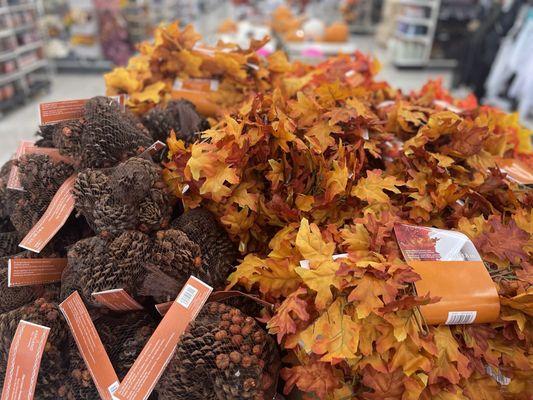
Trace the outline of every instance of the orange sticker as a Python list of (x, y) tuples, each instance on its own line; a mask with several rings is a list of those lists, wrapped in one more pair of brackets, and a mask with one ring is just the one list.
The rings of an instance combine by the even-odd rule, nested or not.
[[(19, 173), (18, 174), (19, 169), (17, 165), (12, 165), (8, 179), (6, 187), (13, 190), (24, 190), (21, 184), (20, 180)], [(25, 154), (26, 149), (34, 145), (33, 141), (22, 140), (19, 143), (14, 159), (19, 160), (22, 155)]]
[(76, 343), (80, 353), (82, 356), (100, 395), (103, 400), (113, 400), (113, 394), (117, 389), (119, 382), (117, 376), (99, 336), (87, 310), (78, 292), (76, 291), (60, 304), (59, 307), (66, 319)]
[(67, 264), (67, 258), (12, 258), (8, 260), (8, 287), (23, 286), (27, 286), (59, 282), (61, 281), (61, 274)]
[(513, 159), (495, 158), (495, 162), (502, 172), (506, 173), (508, 178), (513, 181), (519, 184), (526, 185), (533, 185), (533, 171), (524, 163), (517, 159)]
[(41, 218), (28, 233), (20, 243), (19, 247), (38, 253), (43, 249), (65, 223), (73, 210), (75, 201), (72, 192), (76, 179), (77, 175), (71, 175), (62, 185), (58, 190), (52, 199), (47, 209)]
[(181, 336), (191, 321), (195, 319), (210, 295), (212, 288), (195, 277), (191, 276), (147, 343), (113, 396), (119, 400), (145, 400), (149, 396), (174, 353)]
[[(84, 106), (89, 99), (78, 99), (76, 100), (70, 100), (53, 102), (43, 103), (39, 104), (39, 121), (40, 125), (54, 124), (63, 121), (80, 118), (83, 116)], [(124, 112), (125, 102), (125, 98), (122, 94), (118, 96), (110, 96), (110, 98), (118, 102)]]
[(8, 400), (33, 399), (39, 371), (40, 365), (50, 328), (21, 320), (19, 323), (10, 347), (5, 378), (3, 388), (1, 400)]
[(142, 310), (144, 307), (135, 300), (123, 289), (119, 288), (120, 289), (114, 289), (98, 292), (92, 293), (93, 298), (98, 302), (104, 306), (114, 311), (131, 311)]

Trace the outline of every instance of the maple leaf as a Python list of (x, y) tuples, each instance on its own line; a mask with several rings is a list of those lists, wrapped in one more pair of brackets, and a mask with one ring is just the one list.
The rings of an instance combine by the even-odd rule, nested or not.
[(145, 87), (142, 91), (131, 94), (129, 100), (136, 102), (151, 102), (155, 104), (159, 103), (161, 99), (160, 92), (164, 90), (165, 86), (164, 82), (157, 82), (152, 84)]
[(132, 72), (120, 67), (121, 68), (116, 68), (111, 72), (104, 75), (105, 81), (107, 87), (113, 87), (116, 93), (133, 93), (140, 89), (141, 85), (140, 82), (135, 79)]
[(318, 102), (324, 107), (334, 107), (337, 101), (346, 99), (350, 94), (348, 88), (344, 86), (338, 80), (332, 83), (326, 83), (319, 86), (315, 91), (315, 92), (318, 97)]
[(246, 182), (238, 185), (233, 191), (230, 200), (236, 203), (241, 207), (247, 207), (253, 211), (257, 211), (259, 200), (259, 195), (256, 193), (250, 193), (249, 190), (254, 188), (255, 186), (253, 182)]
[(341, 231), (341, 235), (344, 240), (342, 245), (347, 246), (348, 251), (354, 253), (367, 252), (370, 248), (370, 237), (369, 233), (363, 224), (354, 224), (356, 225), (351, 225)]
[(291, 112), (291, 116), (298, 119), (298, 125), (301, 127), (306, 127), (312, 125), (319, 116), (320, 107), (318, 103), (313, 99), (301, 92), (296, 93), (297, 101), (292, 103)]
[(443, 378), (454, 384), (459, 384), (461, 377), (468, 378), (471, 372), (468, 366), (469, 362), (468, 358), (461, 353), (457, 342), (450, 330), (449, 326), (439, 326), (433, 331), (438, 350), (438, 355), (435, 364), (429, 374), (429, 384), (437, 383), (439, 378)]
[(235, 184), (239, 183), (240, 179), (235, 168), (233, 168), (222, 162), (218, 161), (205, 167), (206, 178), (200, 189), (200, 194), (209, 194), (214, 201), (218, 202), (231, 194), (232, 190), (224, 184), (227, 182), (230, 184)]
[(503, 400), (504, 398), (500, 385), (492, 378), (486, 375), (482, 375), (476, 372), (469, 378), (462, 381), (462, 385), (464, 385), (464, 392), (466, 396), (470, 399), (497, 400)]
[(270, 334), (276, 334), (278, 342), (281, 344), (283, 337), (289, 334), (296, 333), (297, 325), (294, 319), (295, 317), (302, 321), (307, 321), (309, 318), (309, 314), (306, 309), (307, 305), (306, 301), (300, 298), (301, 295), (307, 294), (307, 290), (304, 288), (299, 288), (288, 296), (277, 309), (273, 317), (268, 321), (267, 326)]
[(262, 259), (252, 254), (248, 254), (233, 273), (228, 278), (229, 283), (227, 287), (229, 289), (240, 283), (250, 292), (254, 284), (258, 284), (261, 293), (268, 294), (275, 298), (282, 296), (287, 297), (299, 287), (301, 283), (299, 276), (294, 272), (294, 266), (283, 260)]
[(317, 292), (315, 303), (317, 309), (321, 310), (327, 307), (333, 298), (333, 295), (331, 291), (332, 286), (339, 289), (343, 280), (344, 279), (336, 274), (339, 269), (339, 265), (336, 261), (330, 260), (328, 261), (323, 261), (315, 265), (313, 269), (308, 269), (300, 267), (296, 268), (295, 270), (307, 287)]
[(284, 395), (289, 394), (295, 385), (301, 391), (314, 394), (321, 400), (325, 400), (330, 393), (342, 387), (342, 377), (330, 364), (317, 361), (304, 365), (281, 369), (281, 377), (285, 380)]
[(322, 356), (320, 360), (330, 362), (334, 364), (339, 361), (346, 360), (354, 360), (358, 358), (357, 352), (361, 327), (361, 323), (346, 313), (345, 300), (339, 297), (310, 325), (303, 331), (297, 335), (298, 344), (307, 352), (312, 352)]
[(395, 193), (400, 193), (400, 190), (396, 187), (405, 184), (392, 176), (382, 177), (382, 170), (368, 170), (366, 178), (361, 178), (357, 184), (352, 190), (351, 194), (371, 204), (378, 203), (385, 203), (390, 201), (389, 196), (383, 191), (386, 190)]
[(320, 154), (327, 150), (327, 149), (335, 144), (335, 139), (331, 135), (331, 133), (338, 133), (342, 132), (341, 128), (337, 125), (330, 126), (328, 122), (324, 121), (321, 121), (316, 123), (310, 128), (306, 131), (305, 136), (309, 141), (314, 151)]
[(324, 262), (331, 261), (335, 248), (335, 243), (326, 243), (323, 239), (320, 230), (316, 224), (309, 224), (308, 219), (302, 219), (298, 233), (296, 237), (296, 246), (303, 258), (309, 260), (312, 264), (316, 263), (318, 264)]
[(384, 280), (378, 279), (370, 274), (366, 273), (362, 278), (356, 281), (356, 286), (348, 296), (348, 302), (357, 301), (358, 303), (356, 307), (358, 319), (361, 319), (366, 317), (372, 312), (377, 310), (387, 303), (393, 301), (398, 290), (396, 286), (391, 284)]
[(487, 228), (483, 233), (474, 239), (474, 243), (477, 248), (484, 253), (488, 254), (492, 254), (502, 261), (508, 260), (512, 263), (520, 263), (530, 259), (523, 249), (530, 237), (528, 233), (520, 229), (512, 219), (507, 225), (502, 224), (498, 217), (492, 217), (488, 219), (489, 231)]
[(533, 287), (529, 287), (525, 293), (522, 293), (510, 298), (501, 297), (500, 300), (501, 304), (505, 305), (514, 309), (519, 310), (523, 312), (528, 315), (533, 317)]
[(401, 372), (391, 373), (382, 373), (368, 366), (363, 372), (363, 376), (362, 383), (368, 388), (372, 389), (372, 392), (367, 392), (363, 393), (362, 398), (370, 400), (390, 400), (401, 399), (405, 390), (403, 382), (404, 376), (402, 376)]
[(345, 192), (348, 180), (348, 175), (349, 175), (347, 166), (345, 164), (341, 166), (337, 161), (333, 161), (332, 166), (334, 169), (326, 172), (326, 191), (324, 196), (326, 202), (332, 201), (334, 197)]

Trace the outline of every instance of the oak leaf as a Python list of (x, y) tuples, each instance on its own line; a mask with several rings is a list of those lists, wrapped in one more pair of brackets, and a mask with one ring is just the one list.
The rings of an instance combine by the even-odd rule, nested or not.
[(342, 388), (342, 375), (339, 375), (329, 363), (315, 361), (310, 364), (281, 369), (281, 377), (285, 380), (284, 395), (289, 394), (295, 385), (300, 390), (307, 393), (312, 393), (321, 400), (326, 400), (328, 395), (336, 389)]
[(307, 305), (306, 301), (300, 298), (299, 296), (306, 294), (307, 290), (304, 288), (299, 288), (299, 289), (290, 294), (281, 304), (272, 318), (268, 321), (267, 326), (270, 334), (275, 334), (277, 337), (278, 343), (281, 343), (284, 336), (295, 333), (297, 328), (295, 318), (301, 321), (307, 321), (309, 318), (309, 314), (306, 309)]

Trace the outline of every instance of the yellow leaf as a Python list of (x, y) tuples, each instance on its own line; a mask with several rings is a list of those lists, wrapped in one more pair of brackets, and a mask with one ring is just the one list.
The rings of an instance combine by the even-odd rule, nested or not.
[(315, 269), (308, 269), (300, 267), (296, 268), (296, 272), (307, 286), (311, 289), (317, 292), (315, 300), (316, 307), (320, 310), (326, 308), (333, 298), (331, 290), (331, 286), (339, 288), (343, 279), (336, 274), (339, 268), (339, 264), (332, 260), (321, 262)]
[(218, 162), (213, 165), (209, 166), (211, 171), (206, 174), (206, 179), (200, 188), (200, 195), (209, 194), (213, 200), (217, 202), (230, 195), (232, 190), (229, 187), (225, 186), (225, 181), (231, 184), (235, 184), (239, 183), (239, 178), (236, 172), (236, 170), (222, 162)]
[(134, 93), (140, 88), (141, 84), (126, 68), (120, 67), (121, 68), (116, 68), (112, 71), (104, 75), (104, 78), (106, 83), (106, 87), (110, 87), (114, 89), (116, 93), (122, 92), (125, 93)]
[(297, 206), (299, 210), (306, 212), (311, 210), (313, 206), (314, 201), (314, 197), (308, 195), (298, 194), (295, 201), (296, 205)]
[(319, 228), (314, 224), (309, 224), (308, 220), (304, 218), (301, 222), (299, 230), (296, 239), (296, 246), (303, 258), (309, 260), (312, 265), (316, 263), (317, 264), (323, 262), (331, 261), (335, 248), (335, 243), (326, 243), (323, 239)]
[(204, 168), (209, 165), (216, 163), (218, 161), (214, 150), (214, 146), (208, 143), (203, 142), (193, 144), (191, 148), (191, 156), (186, 165), (190, 174), (194, 180), (199, 180), (203, 176), (205, 176), (205, 172)]
[(310, 326), (302, 333), (302, 342), (305, 347), (309, 346), (314, 353), (322, 356), (321, 361), (335, 363), (336, 360), (347, 360), (359, 358), (357, 354), (361, 324), (345, 313), (343, 301), (340, 297), (332, 303), (324, 313)]
[(345, 164), (339, 165), (338, 161), (333, 161), (332, 166), (333, 166), (333, 170), (326, 172), (326, 185), (325, 200), (328, 202), (332, 200), (336, 196), (345, 192), (348, 180), (348, 169)]
[(327, 150), (331, 146), (335, 145), (335, 139), (331, 135), (331, 133), (339, 133), (343, 130), (337, 125), (330, 126), (327, 121), (321, 121), (316, 123), (305, 133), (305, 137), (307, 138), (311, 145), (314, 151), (320, 154)]
[(230, 201), (237, 203), (241, 207), (247, 207), (253, 211), (257, 211), (259, 195), (256, 193), (251, 193), (247, 190), (255, 188), (255, 183), (249, 181), (240, 184), (234, 189), (231, 197)]
[(130, 95), (130, 100), (140, 102), (140, 103), (145, 102), (150, 102), (158, 104), (161, 100), (160, 92), (165, 89), (165, 83), (160, 81), (152, 84), (146, 87), (140, 92), (136, 92)]
[(392, 176), (386, 177), (382, 177), (382, 170), (368, 170), (366, 178), (361, 178), (356, 186), (352, 190), (351, 194), (371, 204), (376, 203), (385, 203), (390, 201), (389, 196), (382, 190), (387, 190), (396, 193), (400, 193), (400, 190), (396, 187), (405, 184)]
[(285, 260), (261, 259), (255, 255), (249, 254), (237, 268), (228, 278), (229, 282), (228, 289), (234, 286), (238, 283), (242, 284), (249, 292), (255, 284), (258, 284), (261, 293), (270, 295), (275, 298), (282, 296), (287, 297), (299, 287), (302, 281), (296, 273), (294, 266)]
[(370, 236), (367, 230), (363, 224), (357, 224), (349, 226), (341, 231), (341, 235), (344, 240), (343, 245), (347, 246), (349, 252), (355, 252), (368, 251), (370, 246)]

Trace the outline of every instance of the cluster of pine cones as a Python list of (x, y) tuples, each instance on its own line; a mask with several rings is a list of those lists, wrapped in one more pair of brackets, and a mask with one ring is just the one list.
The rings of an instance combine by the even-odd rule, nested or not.
[[(154, 108), (140, 120), (106, 97), (96, 97), (86, 102), (83, 118), (41, 127), (36, 146), (56, 149), (71, 161), (58, 161), (45, 154), (28, 154), (7, 163), (0, 170), (0, 327), (0, 376), (5, 376), (8, 352), (20, 319), (50, 327), (51, 331), (42, 361), (35, 399), (98, 399), (98, 393), (67, 325), (58, 308), (58, 303), (77, 290), (87, 306), (119, 379), (123, 379), (157, 326), (160, 319), (152, 305), (174, 299), (190, 276), (194, 275), (216, 289), (223, 289), (236, 261), (237, 250), (213, 214), (204, 209), (194, 209), (180, 214), (178, 200), (171, 196), (162, 178), (162, 169), (145, 150), (156, 140), (165, 141), (171, 131), (187, 143), (194, 141), (209, 126), (189, 101), (176, 101)], [(254, 319), (226, 301), (226, 303), (208, 303), (195, 321), (184, 334), (176, 352), (150, 399), (245, 399), (260, 400), (270, 398), (266, 394), (274, 390), (279, 359), (275, 343)], [(19, 249), (18, 243), (42, 216), (59, 187), (73, 174), (77, 175), (73, 191), (76, 212), (39, 254)], [(67, 264), (60, 283), (7, 288), (8, 258), (67, 257)], [(123, 289), (143, 305), (144, 311), (119, 313), (108, 310), (93, 298), (92, 293), (119, 288)], [(7, 189), (7, 184), (13, 164), (18, 167), (22, 190)]]

